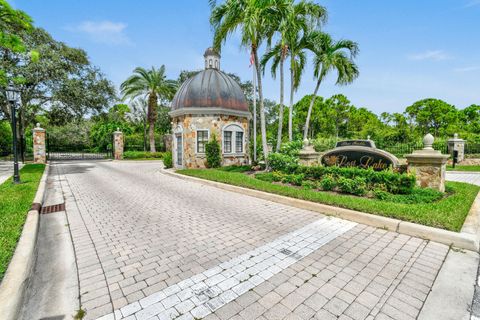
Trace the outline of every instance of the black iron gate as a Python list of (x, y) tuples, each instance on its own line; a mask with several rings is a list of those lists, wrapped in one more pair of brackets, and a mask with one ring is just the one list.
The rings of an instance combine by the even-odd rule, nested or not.
[(94, 160), (109, 159), (113, 158), (113, 138), (102, 146), (91, 146), (93, 145), (79, 143), (73, 144), (62, 142), (60, 143), (54, 136), (47, 134), (46, 141), (47, 160)]

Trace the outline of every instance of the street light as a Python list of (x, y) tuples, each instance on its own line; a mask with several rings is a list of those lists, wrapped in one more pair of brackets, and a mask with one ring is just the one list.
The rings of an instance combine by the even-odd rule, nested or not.
[(13, 143), (14, 165), (14, 171), (13, 180), (14, 184), (19, 184), (20, 182), (19, 168), (18, 164), (17, 141), (16, 115), (16, 110), (17, 104), (19, 100), (20, 93), (11, 83), (6, 90), (6, 97), (9, 103), (10, 103), (11, 111), (12, 130), (13, 136)]

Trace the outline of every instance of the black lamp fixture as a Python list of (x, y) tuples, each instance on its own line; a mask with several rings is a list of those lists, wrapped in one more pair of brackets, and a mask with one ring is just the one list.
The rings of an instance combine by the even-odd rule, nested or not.
[(7, 101), (8, 99), (9, 105), (10, 103), (11, 117), (12, 124), (13, 142), (14, 167), (13, 183), (16, 184), (20, 183), (19, 167), (18, 163), (17, 140), (16, 116), (16, 109), (19, 102), (20, 96), (20, 92), (11, 82), (5, 90)]

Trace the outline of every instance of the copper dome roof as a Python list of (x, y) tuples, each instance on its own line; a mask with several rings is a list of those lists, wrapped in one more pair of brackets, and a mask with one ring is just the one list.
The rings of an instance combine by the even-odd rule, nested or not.
[(202, 71), (184, 82), (177, 92), (172, 102), (172, 111), (184, 108), (216, 108), (231, 109), (241, 111), (249, 111), (248, 105), (242, 90), (238, 83), (226, 74), (216, 69), (212, 68)]

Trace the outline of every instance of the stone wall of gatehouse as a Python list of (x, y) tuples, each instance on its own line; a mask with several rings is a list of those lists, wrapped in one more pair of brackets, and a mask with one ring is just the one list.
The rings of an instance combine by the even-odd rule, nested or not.
[[(244, 117), (229, 115), (186, 115), (173, 118), (173, 134), (172, 153), (175, 167), (192, 168), (206, 168), (206, 155), (203, 153), (197, 153), (196, 147), (197, 139), (197, 130), (208, 130), (210, 141), (214, 133), (221, 147), (222, 153), (222, 166), (235, 165), (244, 165), (249, 163), (249, 133), (248, 129), (249, 123), (248, 119)], [(243, 152), (238, 154), (234, 153), (228, 154), (223, 153), (223, 136), (222, 132), (225, 127), (234, 123), (243, 129)], [(177, 166), (176, 136), (182, 134), (183, 142), (183, 166)]]

